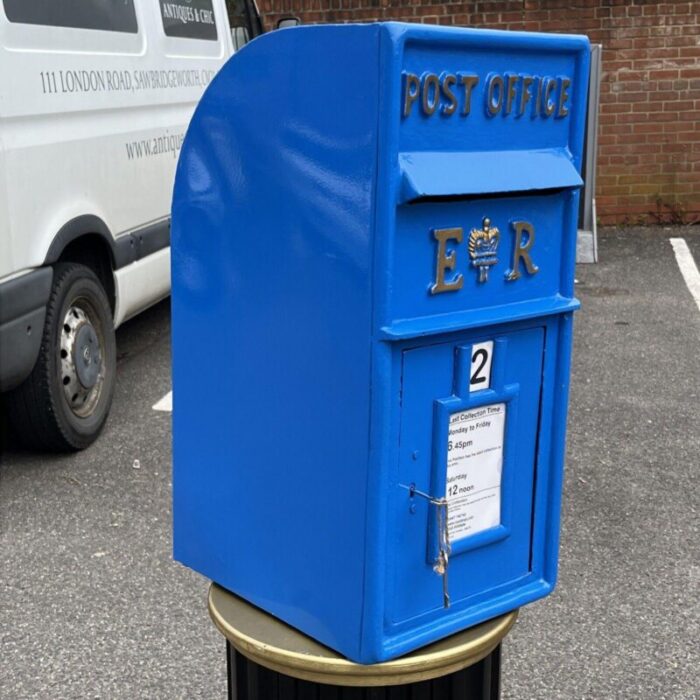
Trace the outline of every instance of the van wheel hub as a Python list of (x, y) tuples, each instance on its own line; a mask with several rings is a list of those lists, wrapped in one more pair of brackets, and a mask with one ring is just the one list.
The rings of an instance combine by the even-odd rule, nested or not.
[(100, 339), (93, 323), (91, 309), (87, 303), (83, 304), (78, 300), (75, 304), (71, 305), (66, 313), (61, 331), (60, 346), (61, 378), (67, 403), (74, 414), (81, 417), (87, 417), (94, 409), (98, 401), (104, 377), (104, 367)]

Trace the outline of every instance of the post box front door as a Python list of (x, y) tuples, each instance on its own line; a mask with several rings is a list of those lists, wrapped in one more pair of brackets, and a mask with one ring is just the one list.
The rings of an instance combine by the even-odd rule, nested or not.
[(471, 607), (532, 575), (532, 521), (537, 443), (546, 325), (518, 329), (487, 328), (452, 341), (405, 349), (402, 353), (401, 419), (398, 476), (393, 519), (398, 546), (389, 549), (394, 554), (392, 592), (388, 614), (393, 626), (433, 611), (438, 612), (445, 606), (442, 577), (435, 572), (444, 522), (440, 509), (423, 496), (427, 493), (447, 497), (447, 533), (450, 547), (447, 588), (451, 608), (467, 602)]

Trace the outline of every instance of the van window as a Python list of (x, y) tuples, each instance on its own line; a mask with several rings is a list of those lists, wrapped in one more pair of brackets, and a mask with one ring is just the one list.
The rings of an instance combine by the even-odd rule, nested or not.
[(229, 19), (229, 24), (231, 31), (232, 40), (234, 49), (237, 51), (251, 39), (251, 33), (250, 18), (247, 5), (245, 0), (226, 0), (226, 6)]
[(37, 25), (45, 25), (57, 27), (100, 30), (137, 34), (138, 26), (134, 6), (134, 0), (55, 0), (3, 0), (5, 13), (9, 22)]
[(159, 0), (164, 32), (169, 37), (210, 40), (216, 41), (218, 37), (214, 12), (211, 0)]

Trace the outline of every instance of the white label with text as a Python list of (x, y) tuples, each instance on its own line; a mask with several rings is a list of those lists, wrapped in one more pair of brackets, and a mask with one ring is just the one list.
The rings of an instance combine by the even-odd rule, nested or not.
[(500, 524), (501, 486), (503, 459), (503, 448), (506, 407), (504, 402), (458, 412), (451, 415), (449, 421), (447, 461), (446, 494), (448, 505), (448, 521), (449, 537), (452, 542), (496, 526)]

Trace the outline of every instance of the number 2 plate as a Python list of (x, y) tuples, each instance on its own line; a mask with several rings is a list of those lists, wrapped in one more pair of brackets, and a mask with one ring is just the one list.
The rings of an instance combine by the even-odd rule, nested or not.
[(469, 392), (490, 388), (491, 369), (493, 350), (493, 341), (486, 341), (481, 343), (477, 343), (472, 346), (469, 387)]

